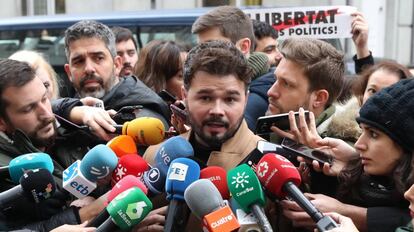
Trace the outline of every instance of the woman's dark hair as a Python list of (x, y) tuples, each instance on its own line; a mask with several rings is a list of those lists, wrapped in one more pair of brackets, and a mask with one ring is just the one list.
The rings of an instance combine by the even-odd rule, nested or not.
[(134, 68), (134, 74), (145, 84), (152, 89), (157, 93), (166, 88), (166, 82), (171, 78), (177, 74), (181, 69), (182, 71), (183, 61), (181, 59), (180, 53), (182, 52), (181, 48), (173, 41), (169, 41), (153, 40), (143, 47), (139, 54), (138, 60)]

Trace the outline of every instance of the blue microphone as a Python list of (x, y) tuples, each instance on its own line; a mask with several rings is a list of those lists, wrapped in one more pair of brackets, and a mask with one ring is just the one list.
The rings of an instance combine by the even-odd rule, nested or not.
[(96, 181), (110, 175), (115, 168), (118, 162), (117, 156), (115, 154), (110, 148), (104, 145), (99, 144), (87, 152), (82, 161), (77, 160), (63, 172), (63, 187), (69, 192), (78, 198), (82, 198), (90, 194), (96, 187)]
[(200, 173), (200, 168), (198, 164), (194, 161), (188, 158), (177, 158), (171, 162), (170, 166), (168, 170), (165, 188), (167, 193), (167, 199), (170, 200), (166, 217), (166, 223), (165, 221), (164, 231), (184, 231), (188, 215), (185, 215), (184, 210), (186, 206), (184, 198), (184, 193), (188, 186), (195, 181), (199, 179)]
[(54, 169), (53, 161), (49, 155), (45, 153), (37, 152), (39, 153), (32, 153), (21, 155), (11, 160), (8, 167), (11, 179), (14, 183), (19, 183), (20, 178), (22, 177), (26, 170), (38, 169), (42, 168), (47, 170), (51, 173), (53, 173)]
[(156, 166), (160, 168), (165, 166), (167, 171), (169, 169), (168, 168), (173, 160), (179, 157), (189, 157), (194, 155), (194, 151), (192, 146), (186, 139), (181, 136), (174, 136), (176, 137), (172, 137), (167, 140), (163, 142), (157, 151), (155, 158), (155, 162)]
[(191, 145), (187, 140), (180, 136), (176, 136), (170, 138), (162, 143), (157, 151), (154, 160), (155, 160), (155, 164), (151, 169), (144, 173), (142, 178), (142, 182), (146, 185), (149, 191), (148, 195), (153, 196), (164, 192), (166, 176), (171, 162), (176, 159), (182, 157), (190, 157), (194, 155), (194, 151)]

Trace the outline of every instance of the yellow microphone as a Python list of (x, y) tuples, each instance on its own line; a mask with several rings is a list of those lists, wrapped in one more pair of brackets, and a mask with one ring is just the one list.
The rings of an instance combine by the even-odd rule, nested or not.
[(144, 145), (148, 146), (157, 144), (163, 141), (165, 132), (164, 125), (161, 120), (157, 118), (149, 117), (141, 117), (135, 119), (131, 121), (126, 122), (122, 125), (115, 125), (116, 130), (115, 133), (125, 135), (131, 136), (135, 142), (139, 145)]

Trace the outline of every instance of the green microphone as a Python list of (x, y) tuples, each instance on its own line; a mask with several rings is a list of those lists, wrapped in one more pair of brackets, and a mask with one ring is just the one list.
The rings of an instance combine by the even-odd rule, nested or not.
[(148, 214), (152, 209), (152, 204), (148, 197), (144, 194), (142, 190), (136, 187), (133, 187), (123, 192), (113, 199), (108, 205), (106, 209), (110, 216), (102, 225), (97, 228), (97, 231), (113, 231), (116, 224), (120, 229), (125, 230), (129, 229), (143, 220)]
[(265, 204), (265, 196), (259, 180), (254, 171), (246, 164), (243, 164), (233, 169), (229, 170), (227, 174), (227, 180), (228, 186), (233, 198), (240, 206), (248, 214), (251, 210), (258, 220), (258, 223), (262, 230), (266, 232), (273, 231), (269, 222), (264, 212), (263, 207)]

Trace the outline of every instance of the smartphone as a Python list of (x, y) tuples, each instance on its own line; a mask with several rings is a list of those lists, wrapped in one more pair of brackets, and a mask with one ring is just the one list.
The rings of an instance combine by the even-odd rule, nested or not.
[(140, 109), (144, 108), (143, 107), (142, 105), (136, 105), (132, 106), (125, 106), (118, 110), (115, 115), (112, 116), (112, 118), (116, 123), (121, 124), (127, 121), (130, 121), (136, 118), (136, 116)]
[(177, 100), (175, 96), (164, 89), (165, 90), (161, 90), (158, 94), (166, 103), (170, 105), (173, 104)]
[[(271, 126), (276, 126), (280, 129), (283, 130), (289, 130), (290, 128), (289, 117), (289, 113), (283, 113), (285, 114), (280, 114), (267, 116), (263, 116), (258, 118), (256, 124), (256, 129), (255, 133), (260, 135), (261, 134), (265, 134), (272, 133)], [(299, 122), (299, 112), (294, 113), (296, 120), (297, 125)], [(309, 119), (309, 111), (305, 111), (305, 117), (308, 122)]]
[(187, 122), (188, 113), (186, 112), (185, 107), (183, 104), (179, 104), (178, 106), (174, 104), (171, 104), (170, 107), (171, 111), (173, 112), (175, 116), (179, 117), (184, 121), (182, 122)]
[(333, 157), (319, 150), (313, 149), (305, 145), (298, 143), (295, 141), (288, 138), (284, 138), (281, 145), (283, 148), (305, 158), (307, 160), (311, 162), (314, 160), (318, 161), (321, 166), (323, 166), (325, 162), (329, 163), (331, 166), (333, 161)]

